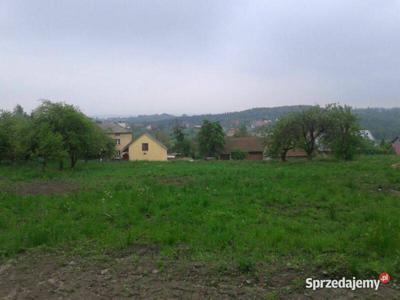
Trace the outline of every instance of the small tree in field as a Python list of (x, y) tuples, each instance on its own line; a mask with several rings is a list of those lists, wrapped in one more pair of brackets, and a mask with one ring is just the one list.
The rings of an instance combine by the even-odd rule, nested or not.
[(88, 124), (87, 125), (89, 129), (86, 134), (84, 149), (83, 153), (85, 161), (90, 159), (105, 158), (109, 158), (115, 156), (115, 143), (113, 139), (106, 135), (102, 129), (97, 125), (89, 120), (87, 120)]
[(12, 114), (8, 112), (0, 112), (0, 160), (6, 160), (10, 159), (10, 154), (12, 150), (12, 136), (10, 130), (9, 130), (13, 123), (12, 118)]
[(331, 150), (336, 157), (341, 159), (348, 160), (353, 159), (356, 153), (359, 152), (360, 148), (363, 144), (357, 117), (352, 112), (351, 107), (333, 104), (326, 108), (327, 124), (323, 140)]
[(192, 151), (190, 141), (187, 139), (183, 130), (184, 129), (181, 125), (177, 124), (173, 127), (173, 129), (172, 136), (174, 141), (173, 150), (184, 156), (190, 156)]
[(317, 149), (317, 140), (322, 137), (326, 129), (327, 124), (326, 111), (319, 106), (315, 106), (303, 111), (295, 114), (295, 118), (297, 123), (299, 127), (299, 147), (305, 151), (309, 160), (312, 159)]
[(7, 160), (13, 162), (20, 160), (25, 160), (29, 158), (32, 153), (32, 129), (31, 118), (24, 112), (21, 106), (17, 105), (13, 112), (0, 112), (0, 160)]
[(300, 130), (299, 125), (294, 114), (290, 114), (283, 117), (276, 122), (270, 131), (267, 138), (268, 154), (273, 157), (279, 157), (283, 161), (287, 161), (287, 155), (288, 151), (295, 148), (299, 140), (300, 136)]
[[(33, 113), (33, 120), (38, 128), (43, 128), (47, 126), (52, 133), (61, 136), (63, 148), (68, 154), (70, 160), (71, 168), (74, 167), (79, 159), (85, 159), (96, 154), (98, 158), (100, 154), (100, 150), (105, 148), (109, 149), (110, 140), (105, 133), (101, 132), (91, 120), (76, 108), (74, 106), (63, 103), (53, 103), (49, 101), (44, 101)], [(60, 168), (62, 168), (62, 161), (60, 164)]]
[(67, 157), (67, 153), (64, 148), (63, 141), (61, 134), (53, 132), (50, 128), (48, 124), (43, 123), (41, 124), (36, 124), (34, 137), (35, 139), (35, 149), (34, 153), (38, 158), (42, 164), (42, 169), (45, 170), (47, 166), (49, 161), (54, 161), (61, 162)]
[(222, 128), (219, 122), (211, 122), (207, 120), (204, 120), (199, 133), (198, 134), (198, 138), (200, 154), (204, 157), (210, 157), (214, 156), (217, 157), (222, 151), (224, 147), (224, 133)]

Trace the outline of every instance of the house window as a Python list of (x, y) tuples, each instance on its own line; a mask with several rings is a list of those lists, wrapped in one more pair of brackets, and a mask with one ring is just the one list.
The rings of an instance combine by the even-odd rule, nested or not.
[(148, 143), (142, 143), (142, 151), (148, 151), (149, 149), (149, 147)]
[(120, 136), (120, 133), (115, 133), (115, 136)]
[(118, 149), (117, 153), (117, 157), (120, 158), (121, 157), (121, 153)]
[(115, 142), (116, 140), (116, 145), (120, 145), (120, 139), (116, 139)]

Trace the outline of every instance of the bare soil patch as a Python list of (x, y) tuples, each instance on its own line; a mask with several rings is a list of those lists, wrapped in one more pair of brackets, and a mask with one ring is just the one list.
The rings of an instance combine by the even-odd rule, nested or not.
[(284, 269), (274, 268), (253, 274), (239, 272), (233, 268), (222, 271), (212, 266), (202, 263), (165, 259), (160, 256), (155, 248), (143, 247), (132, 248), (132, 253), (115, 256), (110, 255), (99, 259), (79, 257), (73, 257), (63, 254), (26, 254), (0, 265), (0, 299), (395, 299), (400, 297), (399, 291), (390, 286), (381, 287), (378, 291), (366, 290), (359, 290), (355, 291), (326, 289), (317, 291), (307, 290), (300, 286), (307, 276), (301, 271), (288, 268)]
[(393, 164), (392, 167), (392, 168), (396, 169), (400, 169), (400, 163), (395, 163), (397, 164)]
[(60, 194), (64, 194), (76, 191), (80, 188), (76, 183), (67, 182), (63, 181), (52, 181), (54, 180), (48, 181), (37, 180), (30, 182), (18, 183), (13, 186), (9, 188), (9, 191), (16, 193), (16, 194), (25, 196), (28, 195), (45, 195)]
[(189, 176), (181, 176), (183, 177), (177, 176), (165, 176), (163, 177), (158, 177), (158, 182), (162, 183), (162, 184), (178, 186), (184, 186), (192, 182), (192, 178)]

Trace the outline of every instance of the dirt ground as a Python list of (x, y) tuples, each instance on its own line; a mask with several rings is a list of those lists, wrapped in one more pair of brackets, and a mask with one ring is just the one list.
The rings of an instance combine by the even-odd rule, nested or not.
[(232, 269), (221, 271), (203, 263), (188, 262), (178, 259), (174, 261), (162, 259), (156, 248), (138, 247), (136, 249), (119, 256), (112, 255), (87, 258), (60, 253), (31, 253), (21, 255), (15, 259), (6, 261), (0, 265), (0, 299), (400, 299), (400, 291), (393, 285), (381, 287), (377, 292), (370, 290), (359, 290), (355, 292), (347, 290), (331, 290), (327, 289), (315, 291), (305, 290), (302, 284), (306, 276), (300, 272), (289, 269), (273, 269), (255, 274), (241, 273)]
[(47, 195), (60, 194), (64, 194), (76, 191), (79, 189), (79, 186), (75, 183), (60, 181), (50, 180), (52, 181), (36, 180), (31, 182), (23, 182), (15, 184), (5, 186), (4, 190), (24, 196), (31, 195)]

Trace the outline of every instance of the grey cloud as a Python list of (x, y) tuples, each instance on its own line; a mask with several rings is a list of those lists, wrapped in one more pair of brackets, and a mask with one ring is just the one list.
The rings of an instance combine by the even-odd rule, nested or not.
[(400, 39), (398, 33), (400, 29), (400, 1), (357, 0), (351, 1), (340, 0), (220, 1), (120, 1), (36, 1), (4, 0), (0, 5), (0, 107), (10, 109), (17, 103), (33, 109), (39, 98), (63, 100), (76, 104), (89, 114), (130, 114), (163, 112), (176, 113), (197, 113), (231, 111), (256, 106), (269, 106), (287, 104), (342, 102), (357, 106), (398, 106), (400, 88), (397, 82), (400, 75)]

